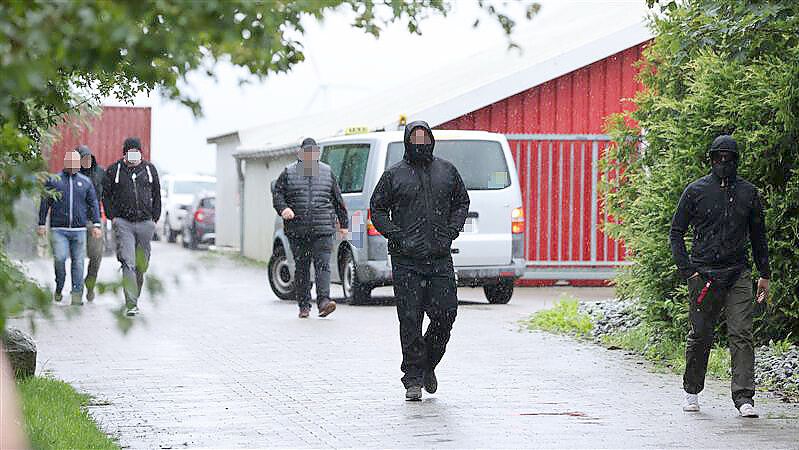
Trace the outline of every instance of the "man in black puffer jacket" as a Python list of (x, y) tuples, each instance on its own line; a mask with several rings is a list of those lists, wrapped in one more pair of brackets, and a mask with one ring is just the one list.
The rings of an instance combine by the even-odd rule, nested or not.
[(276, 211), (284, 220), (284, 230), (289, 240), (295, 263), (295, 292), (300, 310), (299, 318), (309, 317), (311, 299), (309, 277), (311, 258), (314, 264), (318, 308), (320, 317), (326, 317), (336, 309), (336, 303), (330, 299), (330, 264), (334, 234), (337, 219), (339, 233), (343, 239), (349, 226), (348, 214), (335, 176), (328, 165), (319, 161), (320, 150), (315, 140), (307, 137), (302, 143), (298, 160), (285, 168), (276, 181), (273, 188), (273, 205)]
[[(686, 399), (683, 409), (689, 412), (699, 411), (698, 395), (703, 389), (709, 354), (714, 340), (714, 329), (723, 308), (725, 312), (732, 363), (732, 400), (743, 417), (757, 417), (754, 407), (754, 357), (752, 324), (753, 306), (750, 262), (746, 243), (750, 242), (759, 276), (757, 300), (761, 304), (768, 295), (770, 273), (763, 206), (757, 188), (736, 174), (740, 157), (736, 142), (729, 135), (721, 135), (713, 141), (709, 153), (712, 169), (710, 174), (690, 184), (683, 193), (672, 221), (670, 236), (672, 253), (680, 273), (687, 279), (691, 304), (689, 314), (691, 328), (687, 339), (684, 384)], [(690, 225), (693, 229), (692, 249), (689, 257), (683, 237)]]
[[(393, 283), (400, 326), (400, 335), (403, 357), (401, 369), (404, 373), (402, 381), (406, 389), (406, 400), (412, 401), (421, 400), (421, 386), (430, 393), (436, 392), (437, 384), (434, 369), (443, 357), (457, 311), (457, 292), (450, 245), (458, 236), (466, 220), (470, 202), (467, 190), (458, 171), (450, 162), (432, 156), (435, 144), (431, 129), (426, 122), (418, 121), (406, 125), (404, 137), (405, 152), (403, 160), (386, 170), (377, 185), (371, 199), (372, 220), (377, 230), (388, 239), (388, 248), (391, 256)], [(425, 311), (430, 319), (430, 325), (423, 337), (421, 331)]]

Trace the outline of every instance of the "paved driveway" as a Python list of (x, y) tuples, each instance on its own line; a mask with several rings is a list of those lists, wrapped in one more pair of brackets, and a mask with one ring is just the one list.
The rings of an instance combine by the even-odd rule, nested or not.
[[(68, 308), (59, 306), (56, 320), (40, 322), (35, 336), (39, 346), (39, 367), (95, 396), (91, 412), (104, 429), (117, 436), (125, 448), (248, 447), (626, 447), (799, 448), (799, 408), (774, 401), (758, 401), (764, 418), (747, 421), (736, 416), (725, 383), (709, 382), (701, 414), (689, 415), (679, 410), (682, 396), (680, 376), (649, 372), (637, 359), (558, 336), (521, 331), (517, 321), (548, 305), (565, 291), (589, 300), (612, 297), (611, 289), (521, 288), (509, 305), (487, 305), (480, 290), (463, 289), (458, 293), (462, 302), (447, 355), (438, 370), (440, 390), (420, 403), (406, 403), (400, 379), (400, 351), (395, 310), (390, 304), (391, 288), (378, 291), (385, 305), (353, 307), (343, 306), (327, 319), (297, 320), (295, 305), (277, 300), (267, 286), (265, 270), (221, 257), (203, 256), (171, 244), (154, 243), (153, 271), (169, 282), (180, 273), (183, 279), (156, 303), (145, 298), (137, 325), (128, 335), (121, 335), (110, 312), (122, 299), (104, 295), (71, 320), (64, 315)], [(51, 263), (41, 260), (31, 265), (31, 274), (51, 282)], [(116, 259), (105, 259), (101, 277), (116, 277)]]

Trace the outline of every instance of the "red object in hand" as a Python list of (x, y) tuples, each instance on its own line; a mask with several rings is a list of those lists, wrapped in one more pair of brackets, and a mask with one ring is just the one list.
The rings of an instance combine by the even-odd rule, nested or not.
[(703, 300), (706, 296), (711, 286), (711, 281), (707, 281), (706, 284), (701, 291), (700, 294), (697, 299), (697, 304), (701, 304)]

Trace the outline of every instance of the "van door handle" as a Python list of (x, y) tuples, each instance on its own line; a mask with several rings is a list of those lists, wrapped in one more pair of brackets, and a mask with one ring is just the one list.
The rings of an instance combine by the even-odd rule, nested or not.
[(468, 212), (466, 217), (469, 218), (477, 218), (479, 217), (479, 213), (475, 211), (472, 211)]
[(457, 254), (459, 253), (459, 249), (455, 248), (451, 248), (451, 254)]

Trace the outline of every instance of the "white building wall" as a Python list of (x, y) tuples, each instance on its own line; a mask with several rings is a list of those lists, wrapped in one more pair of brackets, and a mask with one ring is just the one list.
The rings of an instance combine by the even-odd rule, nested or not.
[(271, 182), (277, 178), (285, 167), (297, 158), (292, 155), (269, 159), (248, 159), (245, 163), (244, 208), (243, 229), (244, 235), (243, 252), (244, 256), (261, 261), (267, 261), (271, 255), (276, 214), (273, 208), (271, 192)]
[(240, 247), (240, 200), (238, 190), (238, 178), (235, 159), (233, 155), (240, 144), (238, 136), (235, 134), (215, 140), (217, 148), (216, 167), (217, 186), (216, 191), (217, 199), (215, 220), (216, 232), (215, 244), (221, 246), (236, 248)]

